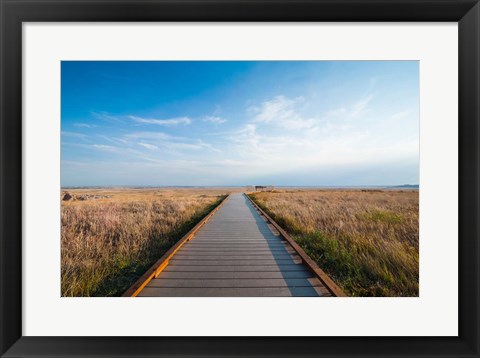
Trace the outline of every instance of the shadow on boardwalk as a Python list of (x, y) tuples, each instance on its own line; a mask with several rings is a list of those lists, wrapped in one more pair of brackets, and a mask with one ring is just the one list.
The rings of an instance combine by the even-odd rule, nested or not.
[[(300, 258), (287, 249), (289, 247), (283, 244), (283, 239), (277, 235), (275, 235), (269, 227), (266, 221), (244, 195), (242, 197), (245, 203), (251, 212), (259, 231), (262, 233), (266, 240), (283, 278), (288, 286), (289, 289), (292, 296), (319, 296), (311, 282), (311, 278), (307, 277), (299, 278), (294, 268), (296, 266), (300, 266), (299, 262)], [(297, 256), (297, 260), (293, 259)]]

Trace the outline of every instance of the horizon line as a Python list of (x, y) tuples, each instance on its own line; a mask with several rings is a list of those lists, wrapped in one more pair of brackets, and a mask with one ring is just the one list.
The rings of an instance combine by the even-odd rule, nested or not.
[(349, 188), (390, 187), (419, 187), (419, 184), (409, 184), (387, 185), (376, 184), (374, 185), (278, 185), (264, 184), (260, 185), (248, 184), (246, 185), (73, 185), (61, 186), (62, 189), (81, 188), (151, 188), (198, 188), (211, 187), (230, 188), (247, 187), (262, 186), (278, 188)]

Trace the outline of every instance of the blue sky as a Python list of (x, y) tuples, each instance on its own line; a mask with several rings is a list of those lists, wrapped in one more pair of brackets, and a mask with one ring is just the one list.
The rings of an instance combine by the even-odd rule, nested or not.
[(384, 185), (417, 184), (419, 180), (419, 69), (417, 61), (307, 61), (147, 62), (63, 61), (62, 66), (61, 101), (61, 186), (170, 185), (225, 185), (229, 186), (259, 184), (314, 186)]

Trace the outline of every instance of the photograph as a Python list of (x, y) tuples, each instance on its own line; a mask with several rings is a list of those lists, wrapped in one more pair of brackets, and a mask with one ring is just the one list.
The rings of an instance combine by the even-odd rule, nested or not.
[(61, 297), (420, 297), (419, 273), (420, 81), (418, 60), (186, 61), (173, 61), (61, 61), (61, 147), (59, 200), (61, 204), (60, 231)]

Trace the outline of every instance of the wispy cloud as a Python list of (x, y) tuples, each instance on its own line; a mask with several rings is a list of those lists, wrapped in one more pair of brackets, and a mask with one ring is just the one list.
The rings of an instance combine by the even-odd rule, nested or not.
[(368, 107), (369, 103), (373, 100), (374, 96), (370, 94), (358, 100), (352, 105), (348, 107), (341, 107), (331, 111), (327, 112), (327, 116), (332, 117), (330, 116), (338, 117), (348, 120), (354, 119), (367, 112), (368, 112)]
[(205, 116), (203, 119), (204, 122), (207, 122), (215, 124), (221, 124), (226, 122), (227, 120), (221, 117), (217, 116)]
[(239, 143), (247, 147), (251, 147), (255, 149), (257, 148), (260, 141), (260, 137), (257, 133), (257, 126), (252, 123), (245, 125), (242, 129), (238, 130), (232, 134), (229, 138), (234, 142)]
[[(406, 155), (413, 158), (416, 149), (414, 140), (399, 139), (393, 140), (381, 135), (384, 130), (377, 125), (372, 125), (366, 114), (370, 112), (373, 95), (366, 95), (333, 111), (324, 112), (318, 111), (312, 116), (305, 113), (313, 104), (308, 97), (289, 98), (284, 96), (277, 96), (247, 109), (250, 120), (241, 128), (234, 131), (227, 137), (231, 143), (229, 148), (223, 148), (222, 152), (229, 153), (232, 166), (238, 161), (248, 160), (251, 166), (247, 169), (253, 175), (258, 172), (271, 173), (329, 166), (350, 165), (362, 165), (369, 162), (386, 161)], [(399, 118), (407, 114), (402, 111), (392, 117)], [(375, 116), (374, 123), (379, 120)]]
[(143, 139), (160, 141), (169, 140), (182, 140), (186, 138), (175, 136), (170, 135), (163, 132), (153, 131), (141, 131), (139, 132), (134, 132), (124, 135), (125, 139), (129, 140), (130, 139)]
[(120, 116), (116, 116), (108, 113), (108, 112), (101, 111), (99, 112), (93, 111), (89, 113), (95, 118), (109, 122), (114, 123), (125, 123), (125, 122)]
[(147, 143), (139, 142), (138, 144), (143, 147), (150, 150), (155, 150), (159, 148), (155, 145)]
[(212, 144), (202, 141), (204, 140), (182, 137), (169, 135), (162, 132), (150, 131), (144, 131), (142, 132), (135, 132), (125, 135), (124, 138), (125, 142), (131, 144), (134, 142), (145, 148), (150, 150), (159, 149), (168, 151), (170, 153), (180, 154), (185, 152), (205, 150), (218, 151)]
[(191, 123), (192, 122), (190, 118), (186, 117), (181, 117), (165, 119), (160, 119), (146, 118), (135, 116), (130, 115), (128, 118), (138, 123), (147, 124), (153, 124), (163, 126), (176, 126), (181, 124), (183, 125), (187, 125)]
[(84, 134), (75, 132), (66, 131), (62, 131), (61, 133), (62, 137), (65, 137), (79, 139), (83, 141), (88, 141), (88, 136)]
[(84, 123), (74, 123), (73, 125), (78, 128), (93, 128), (97, 127), (96, 125)]
[(270, 124), (293, 130), (300, 129), (308, 129), (316, 126), (319, 120), (315, 118), (310, 118), (302, 115), (298, 109), (298, 106), (304, 102), (304, 97), (290, 98), (280, 95), (269, 100), (265, 101), (259, 106), (252, 106), (246, 111), (254, 116), (253, 122)]
[(120, 148), (113, 146), (102, 144), (95, 144), (91, 145), (92, 148), (104, 151), (108, 151), (111, 152), (119, 150)]

